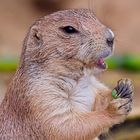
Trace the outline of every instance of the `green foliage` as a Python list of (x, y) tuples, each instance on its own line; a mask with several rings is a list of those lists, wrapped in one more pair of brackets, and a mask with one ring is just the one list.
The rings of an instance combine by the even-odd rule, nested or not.
[(18, 59), (14, 57), (4, 57), (0, 58), (0, 72), (11, 72), (16, 70), (18, 62)]
[(134, 56), (130, 55), (126, 55), (125, 57), (124, 55), (124, 59), (123, 68), (128, 70), (135, 71), (140, 71), (140, 56), (136, 56), (132, 55)]
[(107, 60), (106, 62), (108, 63), (109, 69), (120, 69), (136, 72), (140, 72), (140, 56), (132, 55), (126, 55), (122, 56), (114, 56), (108, 59)]
[(108, 68), (111, 69), (118, 69), (122, 68), (123, 62), (122, 60), (124, 59), (120, 56), (121, 57), (114, 56), (106, 60), (107, 64), (108, 64)]

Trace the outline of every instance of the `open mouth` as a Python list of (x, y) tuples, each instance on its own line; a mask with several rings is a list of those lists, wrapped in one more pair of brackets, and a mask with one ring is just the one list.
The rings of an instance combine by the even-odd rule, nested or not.
[(92, 62), (88, 65), (87, 66), (91, 67), (89, 68), (94, 68), (94, 67), (101, 70), (106, 70), (108, 67), (107, 63), (105, 61), (106, 58), (110, 57), (113, 53), (113, 51), (105, 51), (101, 53), (96, 57), (96, 61), (94, 57), (94, 61), (93, 59), (94, 62)]
[(96, 63), (96, 66), (101, 69), (107, 69), (107, 64), (106, 64), (104, 59), (103, 58), (99, 58)]
[(104, 70), (108, 68), (108, 66), (105, 61), (105, 59), (112, 55), (113, 52), (111, 51), (105, 51), (101, 54), (100, 54), (96, 62), (95, 61), (95, 66), (100, 69)]

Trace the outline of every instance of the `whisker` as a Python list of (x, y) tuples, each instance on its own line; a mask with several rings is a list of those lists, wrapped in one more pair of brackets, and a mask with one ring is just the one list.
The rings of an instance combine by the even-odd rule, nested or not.
[(88, 0), (88, 6), (90, 13), (92, 13), (91, 4), (91, 0)]
[[(85, 50), (84, 53), (85, 57), (88, 57), (90, 53), (90, 52), (85, 49), (85, 48), (89, 47), (88, 48), (92, 48), (92, 42), (93, 42), (91, 38), (89, 41), (87, 41), (83, 46), (82, 44), (82, 48)], [(88, 50), (89, 50), (90, 49), (88, 49)]]
[(94, 14), (95, 10), (95, 0), (91, 0), (92, 11)]
[(94, 18), (95, 20), (95, 17), (93, 17), (93, 12), (95, 15), (95, 10), (94, 9), (95, 5), (93, 0), (88, 0), (88, 8), (91, 18)]

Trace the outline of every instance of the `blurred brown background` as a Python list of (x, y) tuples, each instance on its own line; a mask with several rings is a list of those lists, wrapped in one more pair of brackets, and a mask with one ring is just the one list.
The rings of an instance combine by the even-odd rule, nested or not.
[[(0, 0), (0, 55), (15, 55), (19, 55), (21, 50), (22, 42), (29, 27), (33, 22), (35, 20), (42, 16), (52, 12), (53, 11), (57, 11), (58, 9), (79, 8), (89, 8), (88, 3), (90, 2), (88, 1), (93, 1), (93, 2), (92, 6), (95, 12), (97, 17), (105, 24), (112, 28), (116, 35), (116, 40), (117, 38), (116, 45), (116, 53), (121, 53), (125, 52), (138, 53), (140, 52), (140, 45), (139, 47), (140, 39), (140, 1), (138, 0), (116, 0), (118, 1), (111, 0), (55, 0)], [(90, 4), (90, 9), (91, 7), (91, 2)]]
[[(106, 25), (110, 27), (114, 32), (116, 36), (116, 48), (115, 53), (116, 55), (125, 53), (136, 54), (140, 55), (140, 0), (92, 0), (92, 3), (87, 0), (0, 0), (0, 56), (20, 56), (22, 45), (23, 40), (30, 25), (37, 19), (52, 12), (60, 9), (77, 8), (93, 8), (97, 17)], [(135, 86), (134, 109), (132, 114), (136, 114), (140, 113), (140, 73), (132, 73), (124, 71), (107, 71), (99, 77), (109, 85), (109, 86), (113, 87), (119, 79), (123, 77), (127, 77), (131, 78), (134, 82)], [(0, 94), (3, 98), (8, 82), (9, 84), (9, 78), (12, 75), (7, 73), (6, 74), (2, 73), (0, 76)]]

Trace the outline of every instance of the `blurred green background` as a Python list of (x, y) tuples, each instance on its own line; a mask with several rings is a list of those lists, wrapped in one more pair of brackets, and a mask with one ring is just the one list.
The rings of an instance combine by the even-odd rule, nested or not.
[[(140, 124), (139, 116), (140, 114), (140, 101), (139, 103), (140, 95), (140, 15), (140, 0), (92, 0), (30, 0), (0, 0), (0, 78), (0, 103), (4, 96), (7, 86), (16, 69), (21, 51), (22, 45), (23, 40), (26, 34), (28, 29), (33, 22), (35, 20), (43, 16), (58, 10), (66, 9), (71, 8), (92, 8), (98, 18), (106, 25), (112, 29), (115, 34), (116, 38), (115, 43), (115, 53), (113, 57), (107, 60), (109, 66), (108, 70), (99, 76), (100, 79), (106, 83), (111, 87), (115, 87), (114, 86), (118, 80), (124, 77), (128, 77), (134, 81), (135, 90), (134, 101), (134, 108), (131, 114), (130, 114), (128, 122), (122, 126), (114, 130), (118, 130), (113, 132), (113, 138), (110, 139), (119, 140), (140, 140), (140, 128), (135, 124)], [(130, 128), (133, 133), (128, 133), (126, 128)], [(125, 129), (125, 131), (121, 131), (121, 129)]]

